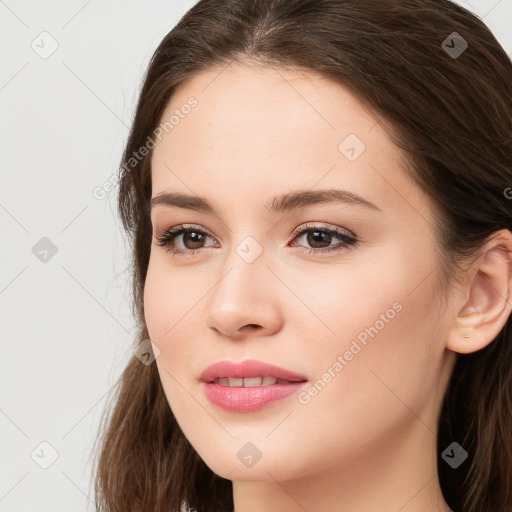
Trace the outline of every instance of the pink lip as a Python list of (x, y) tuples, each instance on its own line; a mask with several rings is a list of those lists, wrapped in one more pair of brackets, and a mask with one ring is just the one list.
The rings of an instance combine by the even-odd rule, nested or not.
[(217, 378), (226, 378), (228, 377), (239, 378), (265, 376), (269, 376), (294, 382), (303, 381), (308, 380), (304, 375), (297, 374), (283, 368), (259, 361), (253, 360), (245, 360), (240, 363), (235, 363), (226, 360), (215, 363), (207, 367), (202, 373), (199, 378), (202, 382), (211, 382)]
[[(204, 384), (204, 390), (207, 397), (212, 403), (226, 410), (236, 412), (252, 412), (260, 409), (272, 402), (279, 400), (299, 391), (307, 382), (306, 377), (282, 368), (259, 361), (251, 360), (245, 360), (238, 364), (227, 361), (222, 361), (209, 366), (202, 372), (200, 379)], [(289, 381), (289, 383), (249, 387), (229, 387), (212, 382), (218, 378), (240, 378), (268, 376)]]

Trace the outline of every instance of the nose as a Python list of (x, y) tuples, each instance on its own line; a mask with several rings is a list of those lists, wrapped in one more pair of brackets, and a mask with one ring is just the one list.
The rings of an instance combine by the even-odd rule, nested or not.
[(278, 331), (282, 324), (282, 310), (279, 304), (279, 282), (267, 266), (267, 261), (263, 254), (253, 262), (248, 263), (234, 251), (232, 255), (223, 267), (215, 284), (207, 297), (206, 323), (217, 335), (233, 340), (240, 340), (255, 336), (268, 336)]

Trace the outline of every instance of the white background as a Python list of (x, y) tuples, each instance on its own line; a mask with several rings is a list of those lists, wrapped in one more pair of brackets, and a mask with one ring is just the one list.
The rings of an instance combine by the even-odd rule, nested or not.
[[(135, 332), (129, 309), (130, 293), (126, 246), (116, 211), (115, 192), (100, 201), (93, 196), (93, 190), (114, 177), (136, 104), (140, 82), (150, 57), (163, 37), (195, 2), (191, 0), (155, 0), (151, 2), (82, 0), (43, 2), (0, 0), (2, 63), (0, 67), (1, 145), (0, 177), (0, 311), (2, 340), (0, 362), (0, 512), (94, 511), (90, 459), (91, 446), (107, 396), (129, 358)], [(512, 0), (471, 0), (472, 9), (481, 16), (512, 56)], [(57, 247), (57, 253), (43, 264), (31, 250), (45, 236)], [(50, 48), (54, 39), (59, 47), (45, 60), (30, 45)], [(46, 470), (38, 465), (52, 462), (52, 449), (59, 455)]]

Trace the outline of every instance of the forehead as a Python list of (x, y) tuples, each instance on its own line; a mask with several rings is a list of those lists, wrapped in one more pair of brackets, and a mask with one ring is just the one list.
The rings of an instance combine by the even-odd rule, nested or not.
[[(162, 118), (163, 123), (181, 109), (192, 96), (197, 100), (197, 107), (179, 124), (194, 130), (195, 137), (206, 136), (219, 147), (228, 142), (242, 144), (265, 143), (263, 147), (276, 150), (286, 144), (295, 141), (302, 147), (304, 142), (316, 143), (318, 138), (330, 135), (325, 141), (326, 145), (349, 133), (353, 133), (375, 145), (379, 144), (381, 149), (395, 149), (382, 130), (372, 131), (378, 123), (374, 116), (365, 109), (362, 103), (343, 86), (318, 74), (309, 71), (250, 65), (232, 64), (227, 67), (213, 69), (199, 73), (183, 84), (174, 92)], [(178, 125), (173, 128), (171, 135), (178, 140), (183, 129)], [(234, 136), (226, 140), (226, 135)], [(333, 148), (338, 151), (336, 143)]]
[[(261, 198), (286, 192), (292, 188), (333, 187), (344, 187), (379, 203), (400, 199), (400, 189), (413, 200), (416, 194), (419, 207), (423, 198), (421, 192), (403, 170), (403, 153), (391, 140), (379, 122), (356, 97), (340, 84), (312, 72), (261, 66), (233, 64), (199, 73), (176, 90), (165, 110), (161, 120), (163, 124), (173, 116), (178, 121), (157, 143), (152, 158), (152, 177), (154, 194), (167, 189), (209, 196), (237, 190), (241, 196), (256, 195)], [(196, 101), (194, 109), (184, 108), (192, 98)]]

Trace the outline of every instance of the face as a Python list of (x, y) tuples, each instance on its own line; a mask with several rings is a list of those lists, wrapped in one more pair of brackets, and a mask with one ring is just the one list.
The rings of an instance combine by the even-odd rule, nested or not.
[[(168, 193), (205, 199), (215, 214), (190, 201), (156, 201), (151, 212), (153, 238), (144, 296), (146, 321), (151, 340), (160, 352), (156, 362), (166, 397), (182, 431), (207, 465), (217, 474), (233, 480), (297, 479), (381, 455), (413, 432), (434, 430), (443, 388), (450, 373), (443, 336), (447, 329), (438, 274), (440, 257), (434, 247), (433, 208), (422, 191), (404, 171), (401, 151), (391, 142), (381, 125), (345, 87), (310, 73), (233, 65), (202, 73), (175, 92), (161, 122), (176, 116), (172, 128), (158, 140), (152, 158), (152, 198)], [(252, 410), (238, 389), (232, 395), (242, 410), (231, 410), (209, 400), (206, 390), (221, 386), (200, 381), (206, 367), (221, 360), (237, 363), (250, 359), (278, 366), (306, 379), (302, 384), (275, 384), (272, 388), (291, 389), (291, 394)], [(220, 391), (221, 401), (230, 399), (225, 389)], [(264, 396), (253, 389), (248, 396)], [(306, 193), (290, 201), (291, 194)]]

